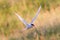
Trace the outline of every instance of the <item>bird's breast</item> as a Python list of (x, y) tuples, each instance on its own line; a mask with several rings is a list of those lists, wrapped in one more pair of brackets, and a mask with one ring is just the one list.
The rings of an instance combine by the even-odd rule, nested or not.
[(27, 27), (28, 29), (33, 27), (32, 26), (31, 24), (30, 24), (29, 23)]

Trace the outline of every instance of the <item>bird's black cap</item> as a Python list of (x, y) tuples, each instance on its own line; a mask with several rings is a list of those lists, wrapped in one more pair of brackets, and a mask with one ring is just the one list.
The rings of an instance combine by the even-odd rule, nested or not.
[(34, 24), (30, 24), (33, 26), (34, 26)]

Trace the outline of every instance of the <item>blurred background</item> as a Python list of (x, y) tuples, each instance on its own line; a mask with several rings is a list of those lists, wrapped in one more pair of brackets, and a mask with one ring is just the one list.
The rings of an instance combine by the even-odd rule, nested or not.
[[(0, 40), (60, 40), (60, 0), (0, 0)], [(33, 28), (30, 29), (25, 31), (22, 33), (18, 32), (21, 30), (24, 28), (25, 28), (25, 26), (16, 16), (14, 12), (16, 12), (29, 23), (30, 23), (32, 19), (35, 15), (40, 5), (41, 5), (42, 8), (41, 9), (40, 13), (34, 23), (35, 24), (37, 29)]]

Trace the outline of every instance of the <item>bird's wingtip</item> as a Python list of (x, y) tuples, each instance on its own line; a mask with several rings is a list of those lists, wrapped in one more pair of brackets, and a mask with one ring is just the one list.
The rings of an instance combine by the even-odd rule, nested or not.
[(18, 15), (18, 13), (16, 12), (13, 14)]

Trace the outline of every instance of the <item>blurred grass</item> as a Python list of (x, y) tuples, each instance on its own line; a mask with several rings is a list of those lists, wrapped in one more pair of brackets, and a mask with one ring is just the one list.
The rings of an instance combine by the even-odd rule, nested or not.
[[(43, 36), (44, 38), (43, 39), (48, 40), (54, 40), (52, 39), (57, 40), (57, 39), (60, 40), (60, 24), (57, 25), (53, 27), (48, 27), (47, 29), (43, 30), (40, 31), (40, 29), (36, 30), (37, 29), (28, 31), (28, 33), (23, 33), (25, 34), (21, 36), (20, 34), (20, 36), (16, 38), (12, 37), (9, 38), (9, 40), (42, 40), (42, 38)], [(44, 34), (41, 34), (41, 32), (46, 31), (44, 36)]]
[[(0, 0), (0, 34), (2, 34), (3, 35), (4, 34), (5, 36), (10, 36), (11, 34), (17, 33), (14, 31), (23, 29), (24, 27), (23, 27), (24, 26), (23, 23), (18, 21), (17, 17), (15, 16), (14, 12), (18, 12), (29, 23), (33, 16), (34, 17), (35, 14), (38, 9), (38, 7), (41, 5), (42, 6), (41, 13), (44, 13), (44, 14), (42, 14), (39, 16), (41, 19), (38, 19), (37, 22), (35, 23), (37, 25), (37, 23), (39, 21), (39, 22), (43, 22), (43, 23), (38, 23), (39, 27), (41, 27), (40, 24), (45, 24), (42, 26), (45, 27), (45, 25), (47, 23), (47, 27), (49, 27), (49, 28), (44, 29), (41, 33), (40, 30), (41, 28), (40, 29), (38, 28), (38, 30), (33, 30), (34, 31), (30, 30), (30, 31), (28, 30), (29, 32), (26, 31), (28, 33), (24, 33), (27, 34), (25, 36), (23, 35), (21, 36), (21, 33), (20, 36), (17, 38), (10, 37), (9, 40), (40, 40), (40, 36), (42, 35), (43, 36), (46, 37), (46, 40), (51, 40), (49, 39), (54, 34), (54, 36), (59, 40), (60, 39), (60, 36), (59, 35), (60, 35), (60, 24), (58, 23), (59, 25), (57, 25), (56, 23), (60, 21), (57, 21), (54, 24), (56, 24), (56, 25), (52, 25), (52, 22), (54, 22), (54, 20), (56, 20), (56, 19), (54, 19), (56, 17), (55, 14), (53, 12), (50, 14), (48, 15), (48, 13), (46, 11), (51, 12), (52, 7), (55, 10), (57, 7), (60, 7), (60, 0)], [(60, 12), (56, 12), (56, 14), (58, 18), (58, 15), (59, 15), (59, 18), (58, 19), (60, 20), (59, 18), (60, 18), (60, 14), (59, 14)], [(51, 21), (50, 20), (48, 21), (49, 18), (51, 17)], [(48, 18), (45, 20), (45, 16)], [(54, 20), (52, 20), (53, 18)], [(30, 31), (32, 31), (31, 33)], [(57, 35), (58, 33), (59, 35)], [(45, 12), (46, 12), (46, 15)], [(44, 22), (46, 22), (44, 23)], [(52, 26), (54, 26), (52, 27)], [(37, 33), (35, 34), (35, 33)], [(53, 11), (53, 10), (52, 10)], [(54, 11), (55, 12), (55, 11)], [(52, 15), (51, 15), (52, 14)], [(51, 16), (50, 15), (51, 15)], [(45, 20), (45, 21), (44, 21)], [(49, 25), (48, 25), (49, 24)], [(36, 37), (35, 37), (36, 36)], [(59, 37), (58, 36), (59, 36)]]

